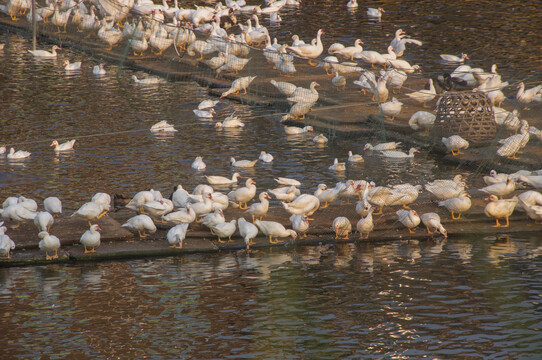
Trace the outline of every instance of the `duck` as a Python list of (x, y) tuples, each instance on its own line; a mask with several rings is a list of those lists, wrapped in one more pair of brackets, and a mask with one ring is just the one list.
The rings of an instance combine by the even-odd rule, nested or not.
[(261, 151), (258, 159), (266, 163), (270, 163), (271, 162), (274, 160), (274, 157), (270, 154), (264, 151)]
[(341, 47), (336, 47), (332, 50), (328, 49), (328, 53), (331, 55), (340, 55), (352, 61), (354, 61), (354, 56), (364, 51), (362, 46), (363, 42), (361, 39), (356, 39), (353, 46), (344, 47), (340, 48)]
[(410, 234), (415, 233), (412, 229), (419, 225), (421, 221), (421, 220), (416, 211), (414, 210), (399, 210), (395, 213), (398, 217), (399, 222), (401, 222), (408, 230)]
[[(80, 243), (84, 246), (84, 254), (91, 253), (95, 253), (96, 251), (95, 249), (100, 246), (101, 235), (99, 231), (103, 230), (97, 224), (93, 224), (95, 225), (90, 226), (89, 230), (85, 231), (82, 235), (80, 239)], [(89, 250), (86, 248), (92, 248)]]
[(137, 85), (143, 86), (154, 85), (159, 84), (163, 82), (163, 80), (157, 77), (153, 77), (153, 76), (146, 78), (142, 79), (138, 79), (136, 75), (132, 75), (131, 78), (132, 79), (134, 84)]
[(281, 187), (273, 189), (268, 189), (268, 193), (270, 193), (274, 195), (277, 199), (286, 202), (290, 202), (294, 200), (298, 195), (299, 197), (299, 190), (294, 186), (283, 186), (285, 187)]
[(176, 224), (189, 224), (195, 221), (196, 217), (196, 214), (191, 205), (187, 202), (186, 208), (173, 212), (167, 214), (162, 216), (162, 220)]
[(335, 76), (332, 79), (332, 85), (336, 87), (338, 91), (342, 89), (344, 91), (345, 91), (346, 85), (346, 78), (343, 76), (339, 75), (339, 72), (335, 72)]
[(105, 42), (109, 45), (105, 50), (107, 51), (112, 50), (113, 46), (118, 45), (123, 38), (123, 32), (113, 27), (113, 23), (108, 24), (106, 19), (101, 20), (101, 26), (99, 29), (97, 34), (98, 38)]
[(236, 229), (237, 220), (235, 219), (234, 219), (229, 222), (225, 222), (218, 224), (215, 225), (211, 227), (212, 231), (216, 234), (218, 238), (218, 242), (223, 243), (222, 238), (226, 238), (227, 237), (231, 242), (231, 236), (235, 233)]
[(386, 117), (390, 117), (392, 121), (393, 121), (396, 116), (400, 113), (402, 109), (403, 103), (399, 101), (394, 97), (393, 96), (392, 100), (387, 102), (381, 103), (379, 107), (382, 114)]
[(479, 190), (483, 192), (491, 195), (495, 195), (501, 197), (509, 195), (516, 190), (516, 183), (513, 177), (509, 176), (506, 181), (490, 185), (479, 189)]
[(99, 219), (109, 212), (110, 207), (108, 205), (98, 204), (94, 202), (88, 202), (84, 204), (74, 213), (70, 216), (74, 216), (76, 215), (87, 220), (90, 226), (92, 226), (91, 221), (95, 219)]
[(281, 94), (286, 96), (287, 97), (291, 96), (295, 90), (296, 90), (297, 86), (291, 83), (282, 81), (270, 80), (270, 82)]
[(150, 131), (154, 133), (165, 133), (175, 132), (179, 131), (175, 129), (173, 124), (168, 124), (167, 120), (163, 120), (159, 122), (158, 122), (151, 126)]
[(413, 158), (415, 153), (419, 153), (420, 151), (416, 148), (411, 148), (408, 153), (400, 152), (402, 151), (390, 150), (384, 150), (380, 152), (380, 155), (384, 157), (400, 159), (401, 158)]
[[(58, 250), (61, 245), (59, 238), (53, 235), (51, 235), (46, 231), (42, 231), (37, 234), (40, 240), (38, 245), (40, 250), (46, 251), (46, 260), (50, 260), (58, 258)], [(53, 252), (54, 250), (55, 255), (49, 255), (49, 252)]]
[[(147, 50), (149, 46), (149, 42), (147, 40), (145, 36), (144, 36), (140, 38), (135, 38), (135, 37), (128, 39), (128, 41), (133, 52), (134, 56), (143, 56), (143, 53)], [(155, 44), (157, 40), (153, 37), (153, 44)]]
[(220, 100), (217, 100), (207, 99), (202, 101), (198, 104), (197, 109), (202, 110), (213, 108), (219, 104)]
[(310, 225), (308, 220), (306, 216), (302, 215), (291, 215), (289, 219), (292, 225), (292, 229), (301, 237), (299, 238), (306, 238), (307, 236), (307, 232), (309, 228)]
[(324, 184), (319, 184), (316, 191), (314, 192), (314, 196), (316, 196), (322, 205), (319, 207), (322, 209), (328, 207), (329, 203), (333, 202), (334, 201), (338, 198), (340, 191), (339, 189), (328, 189), (328, 187)]
[(66, 11), (61, 11), (60, 7), (56, 6), (58, 7), (55, 7), (53, 15), (51, 20), (52, 24), (56, 26), (57, 28), (57, 33), (60, 33), (60, 27), (64, 27), (64, 33), (66, 33), (66, 27), (71, 14), (74, 8), (70, 8)]
[(542, 195), (541, 193), (537, 191), (530, 190), (522, 193), (518, 195), (518, 198), (522, 206), (525, 208), (525, 206), (530, 206), (535, 205), (542, 206)]
[(93, 75), (98, 76), (102, 76), (106, 74), (106, 70), (104, 69), (104, 65), (106, 65), (102, 63), (98, 65), (93, 66), (93, 72), (92, 70)]
[(419, 195), (422, 191), (422, 185), (413, 185), (406, 183), (408, 184), (404, 184), (396, 185), (392, 187), (393, 191), (399, 194), (404, 194), (400, 197), (396, 197), (393, 201), (389, 201), (388, 205), (402, 205), (404, 208), (409, 209), (407, 205), (408, 205), (416, 201)]
[(237, 179), (241, 177), (239, 173), (235, 172), (232, 176), (232, 178), (231, 179), (221, 176), (210, 176), (204, 175), (210, 185), (228, 185), (235, 184), (239, 181)]
[(507, 181), (509, 174), (502, 173), (498, 173), (494, 170), (490, 170), (489, 176), (484, 176), (483, 179), (487, 186), (488, 185), (492, 185), (498, 183)]
[(249, 250), (251, 244), (252, 246), (253, 244), (253, 240), (258, 234), (258, 227), (251, 223), (247, 221), (242, 217), (238, 218), (237, 222), (239, 230), (239, 232), (241, 236), (244, 240), (246, 248), (246, 250)]
[(233, 114), (224, 119), (223, 122), (217, 122), (215, 125), (216, 128), (241, 128), (245, 127), (245, 123), (242, 122), (238, 117)]
[(231, 157), (230, 160), (232, 166), (242, 168), (253, 168), (257, 162), (258, 160), (259, 159), (253, 160), (237, 160), (233, 157)]
[(368, 79), (368, 83), (370, 87), (373, 94), (373, 96), (372, 100), (375, 101), (380, 104), (386, 102), (389, 96), (389, 91), (387, 88), (387, 81), (384, 76), (380, 76), (376, 82), (375, 83), (372, 79)]
[(426, 103), (432, 100), (436, 97), (436, 90), (433, 83), (433, 81), (430, 77), (429, 82), (429, 90), (424, 89), (410, 93), (406, 93), (405, 95), (409, 97), (411, 99), (419, 103), (422, 103), (424, 107), (427, 107)]
[(348, 10), (349, 9), (357, 8), (358, 6), (357, 0), (349, 0), (349, 1), (346, 6)]
[[(279, 238), (291, 236), (294, 241), (297, 237), (297, 233), (293, 230), (289, 229), (288, 230), (281, 224), (277, 222), (271, 221), (264, 221), (256, 220), (255, 224), (261, 232), (265, 235), (269, 237), (269, 244), (276, 244), (279, 242), (278, 239)], [(272, 239), (275, 238), (275, 240)]]
[(142, 206), (146, 214), (148, 214), (156, 221), (156, 219), (172, 211), (174, 207), (173, 203), (170, 199), (163, 199), (145, 202)]
[(298, 180), (284, 177), (277, 177), (273, 179), (279, 184), (285, 186), (292, 186), (297, 187), (301, 186), (301, 184)]
[(310, 194), (302, 194), (290, 203), (282, 202), (282, 206), (291, 214), (300, 215), (304, 215), (308, 217), (314, 213), (320, 207), (320, 203), (319, 198), (315, 196)]
[(70, 61), (69, 60), (65, 60), (63, 64), (65, 70), (68, 71), (79, 71), (81, 68), (81, 64), (80, 60), (79, 62), (70, 63)]
[(395, 150), (402, 143), (400, 142), (388, 142), (384, 143), (381, 143), (373, 146), (372, 144), (368, 143), (366, 143), (364, 147), (364, 151), (370, 150), (372, 151), (376, 151)]
[(436, 200), (442, 201), (447, 200), (451, 198), (459, 196), (466, 188), (468, 188), (466, 184), (462, 181), (454, 185), (444, 184), (445, 185), (439, 184), (433, 185), (425, 184), (424, 188), (438, 199)]
[[(191, 206), (192, 210), (195, 212), (196, 216), (207, 214), (213, 211), (213, 198), (211, 193), (205, 192), (202, 196), (202, 201), (200, 202), (193, 203)], [(196, 218), (195, 222), (198, 222), (197, 218)]]
[(352, 151), (348, 151), (348, 162), (355, 163), (365, 162), (362, 156), (358, 154), (353, 154), (353, 152)]
[(203, 225), (209, 228), (218, 224), (225, 222), (225, 218), (222, 210), (218, 208), (214, 212), (206, 214), (204, 214), (201, 218), (199, 222)]
[[(518, 197), (514, 196), (512, 199), (508, 199), (500, 200), (495, 195), (491, 195), (484, 200), (489, 201), (484, 210), (485, 215), (488, 217), (494, 217), (496, 220), (496, 225), (493, 227), (509, 227), (509, 218), (512, 214), (515, 208), (519, 201)], [(507, 219), (506, 220), (506, 225), (501, 225), (498, 220), (503, 218)]]
[(523, 182), (537, 189), (542, 189), (542, 175), (519, 175), (517, 178), (518, 180)]
[(42, 211), (37, 213), (33, 220), (35, 226), (37, 227), (38, 231), (45, 231), (49, 232), (50, 228), (53, 224), (54, 223), (54, 219), (52, 215), (48, 212), (46, 211)]
[(444, 137), (443, 136), (441, 140), (449, 152), (450, 150), (453, 156), (457, 156), (462, 153), (459, 151), (462, 150), (468, 149), (469, 145), (469, 142), (458, 135), (452, 135), (448, 137)]
[(55, 152), (68, 151), (73, 150), (73, 147), (76, 141), (77, 140), (73, 139), (72, 140), (65, 142), (61, 144), (56, 140), (53, 140), (53, 141), (50, 146), (54, 146), (54, 150)]
[(301, 87), (297, 87), (291, 95), (287, 99), (288, 101), (296, 103), (299, 102), (316, 103), (319, 97), (318, 91), (316, 89), (317, 86), (321, 86), (316, 81), (312, 81), (308, 89)]
[(152, 32), (148, 42), (148, 45), (152, 48), (152, 52), (156, 55), (162, 55), (163, 52), (173, 45), (173, 44), (175, 40), (176, 39), (163, 37), (159, 35), (159, 28), (157, 25), (155, 28), (156, 30)]
[(149, 191), (141, 191), (137, 193), (134, 196), (125, 206), (127, 208), (144, 214), (144, 212), (143, 205), (147, 202), (154, 201), (155, 199), (153, 193)]
[(296, 72), (297, 71), (294, 64), (294, 58), (290, 55), (282, 54), (278, 54), (277, 60), (275, 63), (275, 68), (281, 72), (281, 74), (287, 76), (292, 77)]
[(234, 60), (228, 61), (223, 64), (216, 69), (216, 77), (218, 78), (221, 73), (224, 72), (232, 73), (236, 75), (246, 66), (251, 59), (252, 58), (249, 58), (245, 59), (236, 57)]
[(320, 134), (313, 138), (313, 142), (314, 142), (321, 145), (326, 144), (328, 141), (327, 137), (326, 137), (322, 134)]
[(403, 71), (404, 73), (408, 74), (421, 71), (421, 67), (418, 64), (412, 65), (406, 61), (401, 59), (396, 59), (394, 60), (392, 59), (387, 61), (387, 65), (392, 67), (397, 70)]
[(538, 85), (532, 88), (525, 90), (525, 86), (524, 82), (520, 82), (517, 86), (518, 92), (517, 90), (516, 97), (517, 101), (523, 105), (527, 105), (533, 102), (535, 98), (536, 95), (541, 92), (542, 88), (542, 85)]
[[(321, 40), (321, 36), (325, 33), (322, 29), (319, 29), (316, 36), (316, 40), (317, 40), (315, 45), (303, 44), (296, 46), (286, 46), (286, 50), (295, 54), (301, 57), (312, 59), (316, 59), (322, 54), (323, 50), (323, 45)], [(309, 59), (309, 63), (312, 64), (312, 63)]]
[(301, 120), (305, 119), (307, 113), (311, 111), (315, 103), (311, 102), (295, 102), (291, 107), (288, 112), (281, 120), (281, 122), (285, 121), (289, 119), (296, 120), (301, 119)]
[(521, 123), (519, 117), (519, 112), (517, 109), (513, 109), (511, 112), (503, 109), (499, 107), (494, 106), (493, 109), (495, 116), (495, 123), (498, 125), (503, 126), (510, 131), (514, 131), (517, 135), (517, 131), (520, 129)]
[(19, 204), (25, 208), (30, 211), (37, 211), (38, 207), (38, 205), (36, 201), (32, 199), (27, 198), (23, 196), (19, 196), (18, 200), (18, 204)]
[(10, 150), (6, 157), (7, 157), (8, 160), (22, 160), (28, 158), (31, 154), (30, 152), (22, 150), (15, 151), (15, 149), (14, 148), (10, 148)]
[(335, 218), (332, 224), (332, 229), (334, 230), (335, 234), (335, 239), (341, 238), (342, 239), (347, 239), (349, 238), (349, 234), (352, 230), (352, 226), (349, 219), (345, 217), (340, 216), (342, 217), (339, 217)]
[(137, 231), (141, 239), (142, 238), (146, 237), (150, 234), (156, 233), (157, 228), (153, 221), (149, 216), (144, 214), (140, 214), (130, 218), (121, 226), (125, 227), (133, 231)]
[(313, 132), (314, 130), (312, 126), (306, 126), (302, 128), (293, 126), (284, 126), (284, 130), (286, 134), (291, 135), (296, 135), (303, 134), (309, 132)]
[(431, 128), (433, 127), (436, 117), (436, 115), (426, 111), (420, 110), (422, 111), (418, 111), (411, 116), (408, 123), (411, 128), (416, 131), (421, 130), (425, 130), (424, 135), (428, 136)]
[(192, 163), (191, 166), (192, 169), (200, 171), (205, 169), (206, 168), (206, 164), (203, 161), (202, 157), (198, 155)]
[(374, 18), (380, 20), (383, 12), (384, 13), (385, 12), (383, 8), (368, 8), (366, 13), (369, 18)]
[(424, 44), (421, 41), (407, 37), (405, 31), (401, 29), (399, 29), (395, 32), (395, 36), (390, 43), (390, 46), (392, 46), (398, 58), (404, 55), (404, 51), (406, 50), (406, 45), (411, 43), (420, 46)]
[(366, 50), (356, 54), (355, 58), (364, 62), (371, 65), (372, 68), (374, 68), (376, 64), (381, 66), (386, 67), (389, 60), (396, 60), (396, 55), (394, 51), (392, 46), (388, 46), (387, 52), (386, 54), (382, 54), (376, 51)]
[(366, 94), (366, 90), (372, 90), (375, 86), (376, 82), (376, 78), (374, 73), (370, 71), (364, 71), (357, 80), (353, 81), (353, 84), (358, 86), (361, 87), (363, 94)]
[[(373, 207), (369, 207), (367, 214), (364, 218), (362, 218), (357, 222), (356, 227), (357, 230), (360, 234), (360, 239), (368, 239), (371, 231), (372, 232), (374, 228), (373, 216), (372, 218), (372, 216), (374, 209)], [(366, 234), (365, 236), (363, 235)]]
[(442, 226), (440, 217), (437, 213), (431, 212), (428, 213), (426, 213), (422, 214), (420, 218), (422, 223), (424, 224), (427, 230), (428, 234), (432, 234), (438, 231), (441, 234), (446, 238), (447, 238), (447, 230)]
[(386, 81), (387, 87), (391, 88), (393, 94), (394, 94), (401, 89), (404, 83), (408, 77), (406, 73), (402, 71), (392, 68), (394, 67), (389, 67), (386, 71), (380, 70), (380, 74)]
[(447, 54), (440, 54), (440, 57), (444, 62), (449, 63), (457, 64), (461, 64), (465, 62), (465, 60), (469, 60), (469, 58), (467, 54), (463, 53), (459, 56)]
[(8, 229), (4, 226), (0, 227), (1, 231), (0, 232), (0, 256), (3, 257), (7, 257), (9, 260), (11, 257), (10, 252), (16, 248), (15, 242), (4, 232)]
[(37, 216), (36, 212), (28, 209), (21, 203), (15, 203), (4, 208), (0, 210), (0, 214), (4, 220), (14, 220), (17, 224), (12, 228), (18, 228), (23, 221), (28, 220), (32, 220)]
[(256, 77), (257, 76), (245, 76), (247, 77), (243, 77), (239, 78), (232, 82), (230, 89), (223, 93), (220, 97), (221, 99), (228, 96), (228, 95), (233, 94), (238, 95), (241, 90), (244, 90), (244, 94), (247, 94), (247, 89), (250, 84)]
[[(438, 206), (445, 207), (451, 214), (453, 220), (457, 220), (461, 218), (461, 214), (467, 211), (471, 208), (472, 203), (469, 194), (465, 191), (461, 191), (458, 196), (442, 201), (438, 201)], [(456, 212), (459, 215), (455, 216)]]
[(216, 114), (216, 111), (212, 108), (209, 110), (204, 110), (194, 109), (193, 111), (195, 115), (199, 118), (206, 119), (212, 119), (214, 114)]
[(270, 201), (266, 200), (271, 198), (267, 192), (264, 192), (260, 193), (259, 198), (260, 202), (251, 204), (251, 206), (245, 211), (251, 215), (252, 215), (253, 222), (254, 224), (255, 217), (259, 217), (261, 221), (263, 217), (267, 214), (269, 207), (269, 202)]
[(166, 236), (166, 237), (171, 248), (180, 249), (182, 249), (184, 239), (185, 239), (188, 228), (188, 224), (186, 223), (182, 223), (170, 228)]
[(517, 159), (516, 154), (524, 147), (525, 147), (530, 139), (529, 128), (530, 128), (528, 124), (525, 120), (521, 120), (521, 126), (519, 131), (520, 133), (516, 135), (511, 136), (503, 140), (502, 141), (502, 146), (496, 151), (497, 155), (511, 159)]
[(356, 202), (356, 208), (355, 206), (356, 213), (362, 217), (362, 218), (367, 216), (368, 212), (371, 207), (371, 205), (368, 200), (366, 196), (360, 196), (362, 200)]
[(47, 198), (43, 200), (43, 204), (45, 211), (49, 212), (52, 216), (63, 213), (62, 212), (62, 204), (59, 198), (55, 197), (47, 197)]
[(245, 187), (241, 187), (228, 193), (227, 195), (230, 201), (234, 202), (239, 204), (240, 209), (244, 210), (248, 209), (247, 202), (251, 200), (255, 196), (256, 192), (256, 183), (252, 178), (248, 178), (245, 183)]
[(453, 177), (453, 179), (439, 179), (426, 183), (430, 186), (457, 186), (460, 182), (464, 181), (463, 175), (459, 174), (458, 174)]
[(344, 171), (346, 170), (346, 166), (344, 162), (339, 162), (337, 158), (335, 158), (333, 164), (327, 168), (332, 171)]

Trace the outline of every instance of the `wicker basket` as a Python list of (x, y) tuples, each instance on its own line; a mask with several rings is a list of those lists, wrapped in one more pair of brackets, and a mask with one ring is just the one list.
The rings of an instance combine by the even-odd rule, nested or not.
[(440, 142), (442, 137), (448, 137), (452, 135), (458, 135), (470, 142), (470, 147), (482, 146), (494, 139), (498, 130), (497, 124), (495, 123), (492, 103), (484, 93), (476, 92), (452, 93), (443, 95), (438, 104), (436, 118), (432, 132), (435, 142)]

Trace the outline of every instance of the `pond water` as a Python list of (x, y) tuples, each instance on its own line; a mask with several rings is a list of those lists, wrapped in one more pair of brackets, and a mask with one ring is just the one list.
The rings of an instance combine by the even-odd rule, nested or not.
[[(37, 358), (46, 353), (52, 358), (258, 358), (342, 358), (451, 358), (538, 359), (541, 355), (541, 275), (540, 238), (519, 237), (455, 238), (440, 244), (418, 241), (305, 248), (220, 254), (94, 264), (0, 269), (0, 327), (3, 331), (0, 352), (2, 358)], [(100, 61), (65, 47), (56, 60), (37, 60), (26, 54), (32, 43), (26, 38), (1, 30), (0, 43), (7, 43), (0, 55), (0, 143), (33, 152), (29, 159), (13, 163), (0, 156), (0, 199), (21, 194), (39, 200), (52, 195), (61, 198), (68, 215), (96, 192), (131, 194), (152, 187), (167, 195), (177, 183), (189, 189), (204, 181), (203, 175), (232, 175), (229, 158), (255, 159), (262, 149), (275, 155), (273, 164), (258, 164), (254, 170), (243, 170), (240, 174), (255, 177), (259, 188), (275, 187), (272, 177), (285, 176), (300, 179), (304, 191), (312, 191), (318, 183), (332, 184), (347, 179), (368, 179), (390, 184), (407, 181), (417, 183), (466, 171), (441, 164), (435, 156), (424, 151), (412, 161), (389, 163), (368, 154), (364, 165), (349, 167), (343, 175), (326, 170), (336, 156), (344, 160), (348, 149), (359, 154), (370, 137), (335, 138), (325, 147), (317, 147), (308, 136), (285, 136), (274, 109), (244, 105), (225, 100), (218, 106), (215, 120), (222, 120), (234, 111), (248, 125), (241, 131), (216, 131), (212, 122), (196, 119), (191, 109), (208, 96), (205, 89), (192, 82), (170, 82), (147, 88), (132, 86), (129, 77), (147, 75), (106, 63), (107, 76), (96, 78), (90, 69)], [(398, 28), (425, 42), (423, 47), (409, 46), (405, 59), (422, 65), (426, 74), (448, 70), (437, 60), (440, 53), (469, 53), (473, 65), (487, 69), (496, 62), (503, 77), (511, 82), (523, 80), (540, 83), (539, 25), (542, 9), (540, 1), (475, 2), (391, 1), (370, 3), (387, 9), (382, 22), (367, 21), (364, 5), (357, 12), (347, 13), (344, 4), (319, 0), (282, 12), (283, 24), (269, 28), (284, 43), (295, 33), (309, 41), (320, 27), (326, 30), (325, 47), (338, 40), (348, 44), (361, 37), (368, 49), (383, 51)], [(49, 146), (53, 139), (77, 139), (75, 151), (57, 156)], [(174, 124), (180, 132), (167, 136), (152, 135), (148, 128), (162, 119)], [(83, 71), (67, 75), (61, 66), (65, 59), (83, 61)], [(197, 155), (203, 156), (208, 168), (203, 174), (193, 171), (189, 165)]]
[(285, 249), (189, 256), (173, 258), (76, 265), (53, 265), (22, 268), (0, 269), (0, 321), (3, 358), (38, 358), (45, 353), (52, 359), (150, 358), (155, 359), (372, 359), (379, 358), (394, 359), (421, 358), (444, 359), (539, 359), (541, 355), (542, 241), (539, 237), (451, 239), (444, 243), (401, 241), (384, 244), (353, 244)]

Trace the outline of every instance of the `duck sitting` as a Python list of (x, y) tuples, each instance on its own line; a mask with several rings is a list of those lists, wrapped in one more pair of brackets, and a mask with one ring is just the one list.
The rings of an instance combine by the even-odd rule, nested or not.
[(384, 157), (400, 159), (413, 158), (415, 153), (419, 153), (419, 150), (415, 148), (411, 148), (408, 153), (405, 153), (401, 151), (389, 150), (384, 150), (379, 153)]
[(300, 191), (294, 186), (283, 186), (285, 187), (280, 187), (273, 189), (268, 189), (268, 192), (274, 195), (277, 199), (285, 202), (289, 202), (293, 201), (296, 197), (300, 195)]
[(55, 146), (54, 151), (59, 152), (64, 151), (68, 151), (73, 150), (73, 147), (76, 141), (77, 140), (73, 139), (72, 140), (65, 142), (61, 144), (56, 140), (53, 140), (53, 141), (50, 146)]
[[(269, 221), (264, 221), (256, 220), (255, 224), (264, 235), (269, 236), (269, 244), (276, 244), (279, 242), (278, 239), (280, 237), (286, 237), (291, 236), (294, 241), (297, 237), (297, 233), (293, 230), (287, 229), (281, 224), (277, 222)], [(272, 239), (275, 238), (275, 240)]]
[(60, 50), (61, 48), (58, 46), (53, 44), (51, 52), (44, 50), (28, 50), (29, 53), (36, 57), (43, 58), (53, 58), (57, 57), (57, 53), (56, 50)]
[(442, 142), (446, 147), (451, 152), (453, 156), (458, 156), (460, 153), (461, 155), (460, 150), (469, 148), (469, 142), (458, 135), (451, 135), (450, 137), (446, 138), (447, 137), (442, 137)]
[(335, 239), (339, 238), (340, 237), (343, 239), (347, 239), (349, 238), (349, 234), (352, 230), (352, 226), (349, 219), (345, 217), (336, 217), (332, 223), (332, 227), (335, 233)]
[(328, 167), (329, 170), (334, 171), (344, 171), (346, 170), (346, 166), (344, 162), (338, 162), (338, 159), (336, 158), (335, 157), (334, 162), (331, 166)]
[(233, 202), (238, 203), (240, 209), (244, 210), (248, 209), (247, 202), (251, 200), (255, 196), (256, 192), (256, 182), (250, 178), (246, 180), (245, 187), (241, 187), (236, 190), (229, 192), (228, 195), (229, 200)]
[(258, 159), (250, 161), (251, 160), (236, 160), (233, 156), (232, 158), (231, 156), (230, 161), (233, 167), (248, 168), (253, 168), (257, 162), (259, 160)]
[[(496, 225), (493, 227), (509, 227), (509, 218), (512, 214), (515, 208), (519, 201), (518, 197), (514, 196), (512, 199), (508, 199), (500, 200), (495, 195), (491, 195), (485, 199), (491, 201), (485, 206), (484, 213), (489, 217), (494, 217), (496, 220)], [(507, 219), (506, 220), (506, 225), (501, 225), (498, 220), (503, 218)]]
[(494, 184), (484, 187), (479, 190), (488, 194), (498, 196), (502, 199), (503, 196), (506, 196), (514, 192), (516, 188), (516, 183), (513, 177), (509, 176), (506, 181)]

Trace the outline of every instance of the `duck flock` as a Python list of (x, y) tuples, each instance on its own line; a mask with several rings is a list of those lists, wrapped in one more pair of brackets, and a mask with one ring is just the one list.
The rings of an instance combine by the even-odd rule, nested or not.
[[(126, 40), (135, 56), (151, 50), (158, 56), (171, 47), (184, 51), (216, 71), (217, 76), (226, 73), (239, 74), (250, 61), (251, 47), (263, 47), (263, 54), (278, 72), (278, 76), (291, 76), (296, 72), (295, 62), (307, 60), (333, 76), (330, 83), (340, 91), (348, 88), (347, 74), (362, 74), (352, 84), (370, 96), (383, 114), (392, 119), (401, 112), (403, 103), (389, 95), (400, 90), (410, 74), (420, 71), (421, 67), (400, 59), (409, 44), (421, 46), (422, 42), (409, 37), (404, 30), (398, 29), (385, 54), (363, 49), (363, 40), (357, 39), (351, 47), (336, 42), (327, 48), (328, 56), (322, 58), (324, 30), (319, 29), (313, 42), (305, 43), (294, 34), (292, 44), (278, 44), (276, 37), (272, 43), (268, 29), (259, 22), (258, 14), (271, 14), (270, 21), (280, 21), (279, 11), (286, 6), (299, 6), (298, 0), (267, 1), (266, 6), (248, 5), (242, 0), (219, 3), (214, 7), (179, 8), (177, 2), (171, 8), (165, 0), (161, 6), (148, 1), (120, 0), (121, 7), (108, 8), (106, 2), (77, 2), (70, 0), (49, 3), (36, 11), (40, 21), (51, 21), (61, 32), (71, 21), (83, 32), (92, 32), (110, 48)], [(403, 206), (395, 218), (410, 231), (422, 223), (429, 233), (447, 234), (436, 211), (419, 215), (413, 208), (421, 192), (428, 192), (437, 205), (446, 208), (454, 221), (460, 221), (472, 205), (466, 181), (461, 175), (424, 184), (379, 185), (364, 179), (343, 181), (331, 189), (322, 183), (313, 191), (301, 194), (299, 181), (287, 178), (275, 178), (280, 187), (259, 192), (256, 203), (257, 187), (254, 178), (245, 179), (243, 186), (228, 192), (221, 192), (213, 188), (236, 185), (240, 176), (237, 172), (232, 177), (206, 176), (208, 184), (199, 184), (190, 194), (179, 184), (168, 200), (155, 190), (138, 192), (125, 206), (138, 214), (121, 225), (144, 237), (157, 231), (156, 222), (172, 224), (166, 239), (172, 247), (181, 248), (190, 224), (197, 221), (210, 229), (220, 243), (238, 232), (248, 248), (257, 234), (263, 234), (274, 244), (281, 238), (302, 236), (309, 230), (311, 215), (335, 201), (358, 198), (354, 209), (361, 219), (355, 224), (361, 238), (368, 238), (374, 227), (373, 216), (380, 214), (385, 206)], [(406, 93), (407, 100), (424, 106), (436, 98), (435, 81), (444, 90), (472, 90), (486, 93), (493, 104), (497, 124), (516, 134), (502, 140), (497, 155), (514, 159), (533, 134), (542, 140), (542, 132), (519, 118), (519, 109), (501, 109), (509, 83), (501, 80), (495, 64), (489, 72), (463, 64), (469, 57), (465, 54), (457, 55), (441, 54), (442, 62), (459, 65), (454, 71), (428, 80), (428, 88)], [(503, 174), (493, 171), (482, 179), (488, 185), (478, 190), (488, 195), (484, 213), (497, 220), (495, 226), (508, 226), (510, 216), (518, 205), (536, 222), (542, 221), (542, 186), (542, 170)], [(63, 211), (60, 200), (53, 197), (43, 200), (44, 211), (39, 211), (36, 201), (21, 196), (8, 198), (3, 202), (2, 219), (17, 223), (33, 220), (38, 230), (39, 245), (48, 259), (57, 258), (61, 240), (49, 233), (55, 217)], [(100, 227), (93, 223), (111, 210), (111, 196), (104, 193), (98, 193), (71, 215), (88, 219), (89, 226), (80, 237), (86, 253), (95, 252), (100, 243)], [(306, 88), (284, 81), (271, 80), (271, 84), (293, 104), (282, 120), (302, 120), (319, 99), (318, 82), (314, 81)], [(393, 158), (412, 158), (419, 149), (411, 148), (408, 153), (399, 151), (397, 141), (373, 145), (367, 143), (365, 150)], [(515, 96), (516, 104), (523, 107), (531, 106), (542, 100), (542, 84), (528, 89), (520, 81)], [(279, 222), (263, 220), (269, 210), (271, 195), (280, 201), (291, 224), (291, 230)], [(409, 123), (414, 130), (430, 131), (436, 116), (428, 111), (419, 111), (411, 116)], [(221, 97), (246, 93), (255, 76), (238, 77)], [(28, 9), (28, 0), (10, 0), (1, 10), (15, 20)], [(459, 136), (452, 134), (441, 141), (455, 157), (470, 145)], [(352, 222), (340, 215), (331, 224), (336, 237), (347, 238), (352, 230)], [(9, 257), (16, 244), (8, 237), (6, 226), (0, 226), (0, 255)], [(206, 100), (193, 111), (197, 117), (212, 119), (218, 100)], [(273, 162), (273, 155), (262, 152), (258, 160), (231, 159), (232, 167), (251, 168), (258, 161)], [(363, 156), (349, 152), (347, 162), (336, 160), (327, 168), (331, 171), (344, 171), (347, 163), (363, 162)], [(218, 128), (244, 127), (244, 122), (233, 114), (214, 126)], [(243, 209), (249, 218), (240, 217), (226, 222), (225, 212), (229, 207)], [(312, 127), (283, 126), (285, 133), (299, 135), (314, 131)], [(175, 132), (174, 126), (162, 120), (150, 129), (154, 132)], [(6, 158), (23, 161), (31, 153), (11, 148)], [(60, 144), (56, 140), (51, 144), (56, 152), (73, 150), (75, 140)], [(56, 57), (56, 44), (51, 52), (43, 50), (29, 51), (33, 57)], [(133, 80), (136, 85), (156, 84), (163, 80), (152, 77), (141, 80), (134, 76)], [(369, 8), (366, 15), (379, 21), (385, 10)], [(194, 170), (206, 170), (203, 158), (198, 156), (191, 165)], [(65, 71), (77, 71), (82, 63), (65, 61)], [(322, 133), (312, 138), (316, 144), (325, 144), (329, 141)], [(535, 189), (518, 193), (516, 183), (525, 184)], [(248, 17), (246, 26), (237, 22), (239, 14)], [(355, 0), (346, 5), (350, 9), (359, 7)], [(105, 72), (101, 64), (94, 69), (97, 74)], [(208, 35), (206, 40), (198, 39), (195, 33)], [(7, 153), (6, 147), (0, 147), (0, 153)], [(370, 71), (366, 66), (383, 68)], [(240, 34), (234, 34), (231, 29), (240, 29)], [(353, 212), (345, 206), (340, 211)], [(122, 31), (114, 24), (122, 24)]]

